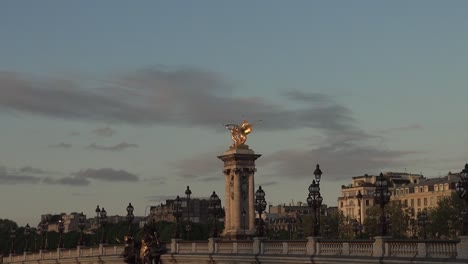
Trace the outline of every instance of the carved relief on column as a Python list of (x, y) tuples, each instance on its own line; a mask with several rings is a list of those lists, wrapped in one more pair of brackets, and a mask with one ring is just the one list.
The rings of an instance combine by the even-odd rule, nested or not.
[[(225, 222), (226, 228), (231, 226), (231, 221), (230, 223), (231, 217), (231, 201), (230, 196), (225, 195)], [(230, 179), (230, 175), (231, 171), (230, 169), (224, 169), (223, 172), (225, 176), (225, 193), (230, 193), (231, 191), (231, 187), (228, 183)]]

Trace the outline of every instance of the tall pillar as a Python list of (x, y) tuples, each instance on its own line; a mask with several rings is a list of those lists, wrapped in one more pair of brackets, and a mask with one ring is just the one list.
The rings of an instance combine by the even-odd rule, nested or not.
[[(226, 150), (222, 156), (217, 157), (224, 162), (225, 186), (225, 228), (222, 236), (227, 239), (238, 239), (244, 237), (245, 235), (250, 236), (254, 235), (255, 231), (254, 190), (254, 175), (256, 171), (255, 164), (255, 160), (262, 155), (256, 153), (245, 144)], [(246, 213), (245, 220), (241, 214), (244, 209)]]

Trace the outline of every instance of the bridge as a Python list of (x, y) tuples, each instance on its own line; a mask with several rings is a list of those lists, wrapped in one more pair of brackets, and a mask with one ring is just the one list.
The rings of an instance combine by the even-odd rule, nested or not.
[[(164, 245), (168, 248), (168, 253), (161, 255), (162, 264), (171, 263), (208, 263), (212, 264), (253, 263), (314, 263), (318, 264), (325, 263), (398, 263), (468, 263), (468, 237), (461, 237), (458, 241), (446, 240), (398, 240), (387, 237), (376, 237), (372, 240), (333, 240), (316, 237), (310, 237), (305, 240), (288, 241), (268, 240), (261, 238), (255, 238), (251, 240), (221, 240), (213, 237), (207, 241), (186, 241), (174, 239)], [(0, 263), (30, 263), (55, 264), (60, 263), (91, 264), (124, 263), (121, 253), (124, 251), (125, 245), (101, 245), (97, 247), (78, 247), (74, 249), (58, 249), (54, 251), (27, 253), (20, 255), (2, 257)]]

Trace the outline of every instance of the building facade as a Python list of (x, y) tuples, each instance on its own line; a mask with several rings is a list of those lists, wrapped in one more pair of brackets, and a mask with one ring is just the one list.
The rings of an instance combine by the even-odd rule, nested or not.
[[(206, 222), (209, 217), (209, 213), (208, 209), (209, 205), (209, 198), (191, 198), (187, 204), (187, 198), (180, 198), (182, 201), (182, 219), (188, 220), (189, 216), (191, 221), (197, 223), (202, 222)], [(175, 218), (173, 215), (173, 206), (175, 199), (168, 199), (165, 204), (161, 203), (160, 205), (150, 207), (150, 212), (148, 217), (148, 221), (160, 221), (175, 222)]]
[[(413, 218), (419, 212), (423, 210), (432, 208), (437, 206), (437, 202), (444, 196), (450, 196), (455, 190), (455, 185), (458, 180), (458, 174), (454, 174), (450, 172), (446, 176), (437, 178), (426, 178), (421, 174), (416, 174), (392, 172), (388, 172), (383, 174), (390, 181), (391, 201), (399, 201), (405, 209), (413, 212)], [(341, 195), (338, 199), (338, 210), (342, 212), (345, 217), (351, 221), (355, 219), (363, 223), (366, 218), (368, 209), (374, 205), (373, 194), (375, 190), (375, 183), (378, 175), (370, 175), (366, 174), (352, 178), (352, 184), (341, 186)], [(363, 200), (358, 200), (357, 196), (360, 191)]]

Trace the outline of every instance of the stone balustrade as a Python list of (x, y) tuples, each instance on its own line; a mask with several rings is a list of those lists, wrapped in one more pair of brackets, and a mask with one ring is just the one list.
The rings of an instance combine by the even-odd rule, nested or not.
[[(376, 259), (389, 258), (393, 260), (422, 260), (436, 263), (441, 261), (446, 262), (468, 262), (468, 237), (461, 237), (459, 241), (437, 240), (397, 240), (386, 237), (377, 237), (373, 240), (331, 240), (320, 238), (309, 237), (308, 240), (291, 241), (267, 240), (260, 237), (253, 240), (229, 240), (211, 239), (207, 241), (185, 241), (177, 239), (171, 240), (171, 245), (167, 244), (166, 248), (171, 249), (162, 257), (163, 263), (173, 262), (182, 263), (193, 263), (187, 259), (196, 258), (196, 261), (214, 260), (214, 258), (225, 259), (231, 258), (238, 259), (243, 259), (247, 262), (253, 259), (263, 258), (263, 263), (270, 263), (266, 259), (281, 255), (281, 259), (294, 259), (295, 263), (310, 263), (310, 258), (319, 259), (351, 257), (356, 258), (363, 257), (367, 259)], [(99, 258), (99, 263), (115, 263), (119, 256), (124, 250), (124, 245), (102, 245), (98, 247), (79, 247), (75, 249), (59, 249), (55, 251), (32, 253), (27, 253), (20, 255), (3, 257), (3, 263), (49, 263), (45, 260), (56, 260), (50, 263), (71, 263), (66, 259), (75, 259), (75, 263), (86, 263), (81, 259)], [(101, 257), (113, 257), (113, 262), (104, 262)], [(223, 263), (222, 260), (216, 263)], [(119, 263), (123, 263), (120, 258)], [(237, 263), (245, 263), (241, 261)]]

